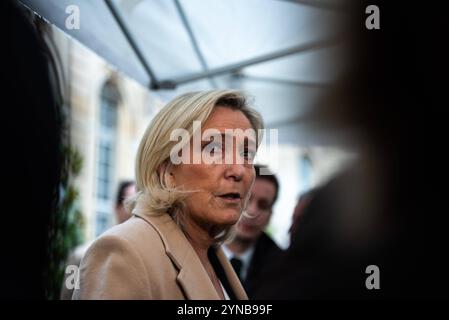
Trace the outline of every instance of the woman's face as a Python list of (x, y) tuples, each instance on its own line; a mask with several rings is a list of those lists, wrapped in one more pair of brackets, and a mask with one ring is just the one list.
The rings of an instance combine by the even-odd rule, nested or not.
[[(211, 227), (224, 227), (235, 224), (239, 219), (242, 212), (245, 207), (249, 193), (255, 178), (254, 168), (252, 163), (255, 153), (255, 142), (248, 144), (248, 138), (241, 134), (233, 135), (233, 146), (226, 148), (225, 139), (225, 129), (239, 129), (243, 130), (252, 129), (250, 122), (244, 114), (240, 111), (224, 107), (216, 107), (205, 123), (201, 127), (202, 137), (205, 130), (212, 129), (218, 130), (222, 139), (204, 139), (207, 141), (201, 141), (201, 150), (195, 150), (191, 141), (190, 151), (192, 160), (197, 152), (207, 150), (213, 150), (210, 154), (224, 160), (220, 163), (211, 163), (202, 158), (199, 164), (188, 164), (182, 163), (173, 167), (170, 171), (171, 183), (178, 188), (197, 191), (188, 195), (186, 202), (189, 212), (190, 222), (206, 230), (210, 230)], [(233, 161), (225, 161), (225, 153), (227, 158)]]

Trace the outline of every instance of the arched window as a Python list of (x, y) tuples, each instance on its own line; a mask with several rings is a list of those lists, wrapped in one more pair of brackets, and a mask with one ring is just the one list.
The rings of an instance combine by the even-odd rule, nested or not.
[(95, 194), (96, 200), (96, 237), (104, 232), (107, 228), (111, 226), (113, 219), (112, 211), (114, 206), (113, 198), (115, 175), (115, 170), (116, 148), (115, 144), (117, 132), (117, 111), (119, 100), (119, 92), (114, 84), (107, 82), (103, 87), (101, 93), (101, 98), (98, 119), (96, 146), (96, 190)]

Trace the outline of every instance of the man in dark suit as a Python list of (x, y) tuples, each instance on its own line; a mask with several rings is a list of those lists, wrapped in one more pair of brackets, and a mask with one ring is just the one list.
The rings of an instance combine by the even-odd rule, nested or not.
[[(250, 299), (254, 293), (254, 285), (261, 280), (260, 275), (265, 268), (279, 257), (282, 251), (276, 244), (264, 231), (270, 220), (273, 206), (278, 196), (279, 186), (277, 178), (273, 174), (265, 175), (269, 171), (264, 167), (259, 165), (255, 165), (256, 175), (256, 179), (252, 189), (247, 209), (247, 216), (242, 217), (237, 226), (237, 234), (233, 241), (224, 247), (224, 251), (230, 260), (246, 291)], [(263, 176), (260, 172), (263, 167), (266, 171)]]

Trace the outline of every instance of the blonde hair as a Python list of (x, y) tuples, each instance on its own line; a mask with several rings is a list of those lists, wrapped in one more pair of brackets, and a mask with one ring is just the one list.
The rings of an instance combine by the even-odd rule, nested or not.
[[(170, 141), (170, 135), (174, 129), (186, 129), (193, 137), (193, 121), (200, 121), (202, 126), (216, 106), (225, 107), (240, 111), (247, 117), (253, 128), (258, 134), (257, 146), (260, 144), (261, 134), (263, 127), (263, 121), (261, 115), (249, 106), (248, 99), (242, 92), (234, 90), (213, 90), (187, 93), (177, 97), (167, 104), (153, 119), (146, 130), (140, 143), (137, 154), (135, 168), (136, 194), (124, 203), (129, 212), (139, 212), (145, 215), (155, 215), (170, 214), (179, 227), (184, 231), (184, 224), (183, 220), (187, 211), (184, 200), (190, 191), (182, 191), (168, 186), (167, 181), (168, 168), (172, 165), (170, 161), (170, 153), (178, 141)], [(234, 227), (230, 227), (224, 231), (217, 234), (211, 235), (217, 243), (229, 239), (234, 233)]]

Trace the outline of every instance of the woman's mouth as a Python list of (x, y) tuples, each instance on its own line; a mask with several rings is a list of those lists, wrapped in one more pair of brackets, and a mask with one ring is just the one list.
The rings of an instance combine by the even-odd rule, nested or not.
[(226, 193), (218, 195), (216, 196), (226, 203), (234, 204), (235, 203), (240, 203), (242, 198), (240, 194), (241, 193), (233, 192), (229, 192), (231, 193)]

